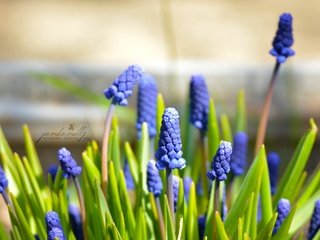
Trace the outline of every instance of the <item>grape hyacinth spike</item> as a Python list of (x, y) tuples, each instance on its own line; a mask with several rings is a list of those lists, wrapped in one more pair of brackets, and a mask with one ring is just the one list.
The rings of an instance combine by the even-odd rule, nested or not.
[(289, 214), (291, 210), (291, 205), (289, 201), (289, 200), (283, 198), (279, 200), (277, 208), (278, 216), (273, 230), (272, 234), (275, 235), (279, 229), (281, 225), (284, 221), (285, 219)]
[(124, 172), (125, 179), (127, 188), (129, 190), (133, 190), (135, 187), (134, 181), (132, 175), (130, 171), (130, 168), (128, 162), (126, 162), (124, 166), (123, 172)]
[(143, 70), (137, 65), (131, 65), (119, 76), (115, 79), (111, 86), (104, 91), (104, 94), (107, 99), (112, 99), (112, 104), (117, 105), (126, 106), (128, 103), (127, 99), (132, 95), (133, 89), (136, 82), (137, 81), (141, 79), (143, 72)]
[(230, 171), (230, 164), (229, 164), (232, 152), (232, 147), (230, 142), (225, 141), (221, 141), (220, 145), (213, 159), (211, 166), (211, 170), (207, 173), (207, 177), (212, 181), (216, 180), (220, 181), (224, 181), (227, 179), (227, 175)]
[(319, 230), (320, 228), (320, 200), (317, 200), (315, 204), (314, 210), (312, 216), (309, 227), (308, 236), (308, 240), (312, 240)]
[(74, 178), (78, 176), (82, 172), (82, 168), (79, 166), (78, 166), (76, 162), (73, 158), (71, 154), (67, 149), (63, 147), (58, 150), (58, 156), (57, 156), (64, 174), (65, 179), (66, 178)]
[(56, 212), (52, 211), (48, 211), (50, 212), (47, 212), (45, 218), (47, 229), (48, 240), (53, 240), (57, 238), (60, 240), (64, 240), (66, 239), (63, 232), (62, 227), (59, 216)]
[(189, 95), (190, 103), (190, 121), (195, 127), (204, 132), (207, 130), (208, 113), (209, 109), (209, 95), (205, 80), (203, 76), (201, 75), (194, 75), (191, 77), (190, 86), (190, 91)]
[(242, 175), (244, 173), (246, 165), (248, 138), (247, 134), (244, 132), (239, 132), (237, 133), (236, 133), (233, 139), (233, 150), (230, 163), (231, 172), (236, 176)]
[(270, 51), (270, 54), (275, 57), (276, 57), (277, 62), (280, 64), (285, 62), (287, 58), (294, 55), (296, 53), (291, 48), (294, 42), (292, 31), (293, 31), (292, 27), (292, 23), (293, 19), (292, 15), (288, 13), (284, 13), (280, 16), (278, 24), (278, 29), (274, 38), (273, 43), (272, 42), (273, 47)]
[(153, 193), (155, 197), (157, 197), (161, 194), (163, 187), (160, 175), (159, 176), (159, 171), (156, 167), (156, 163), (155, 160), (152, 159), (148, 162), (147, 167), (147, 184), (149, 192)]
[(156, 82), (152, 76), (147, 74), (143, 74), (138, 86), (138, 105), (137, 107), (138, 111), (138, 115), (136, 127), (139, 139), (141, 136), (142, 126), (143, 122), (146, 122), (148, 126), (149, 137), (153, 139), (156, 135), (156, 114), (157, 96), (158, 92)]
[(8, 180), (1, 166), (0, 167), (0, 194), (1, 194), (5, 191), (8, 186)]
[(278, 154), (275, 152), (269, 152), (267, 156), (267, 160), (268, 164), (269, 174), (271, 191), (272, 195), (276, 192), (277, 183), (278, 175), (278, 171), (280, 162), (280, 158)]
[(183, 169), (186, 165), (186, 161), (182, 157), (182, 149), (181, 151), (182, 146), (180, 132), (179, 119), (179, 115), (176, 109), (172, 108), (166, 108), (162, 117), (162, 120), (158, 145), (158, 148), (155, 154), (157, 161), (156, 166), (159, 170), (163, 170), (167, 168), (172, 170), (173, 169)]

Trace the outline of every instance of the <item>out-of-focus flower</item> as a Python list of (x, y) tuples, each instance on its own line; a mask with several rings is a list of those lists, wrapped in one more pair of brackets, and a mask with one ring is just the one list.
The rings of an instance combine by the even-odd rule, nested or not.
[(160, 175), (159, 176), (159, 171), (156, 167), (156, 162), (152, 159), (148, 162), (147, 169), (147, 184), (149, 192), (151, 192), (153, 193), (155, 197), (157, 197), (161, 194), (163, 187)]
[(231, 172), (236, 176), (242, 175), (244, 172), (247, 160), (247, 153), (248, 137), (246, 133), (244, 132), (240, 132), (236, 133), (233, 139), (233, 146), (230, 164)]

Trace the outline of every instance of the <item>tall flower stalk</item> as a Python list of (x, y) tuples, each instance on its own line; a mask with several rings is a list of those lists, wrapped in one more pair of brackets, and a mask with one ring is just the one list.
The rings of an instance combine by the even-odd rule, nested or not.
[(272, 43), (273, 47), (270, 51), (270, 54), (276, 58), (276, 62), (271, 79), (267, 92), (262, 110), (261, 117), (258, 129), (255, 149), (255, 153), (257, 153), (264, 142), (267, 125), (271, 102), (274, 89), (274, 86), (278, 76), (280, 67), (286, 60), (289, 57), (294, 55), (295, 53), (291, 48), (294, 42), (292, 31), (292, 24), (293, 18), (290, 13), (285, 13), (280, 16), (278, 25), (278, 29), (275, 37)]
[(167, 194), (170, 208), (172, 215), (172, 219), (174, 219), (174, 207), (173, 184), (173, 180), (172, 169), (183, 169), (186, 165), (186, 161), (182, 157), (182, 146), (180, 132), (179, 119), (179, 115), (176, 109), (172, 108), (166, 108), (162, 117), (162, 120), (158, 145), (158, 148), (155, 154), (156, 160), (157, 158), (156, 167), (160, 170), (166, 170), (167, 182)]
[(81, 214), (83, 230), (83, 235), (85, 240), (88, 240), (88, 235), (86, 225), (87, 227), (87, 222), (85, 208), (83, 196), (81, 189), (81, 188), (78, 177), (81, 173), (83, 169), (79, 166), (78, 166), (76, 162), (73, 158), (70, 152), (65, 148), (61, 148), (58, 152), (58, 158), (65, 178), (69, 179), (70, 177), (74, 181), (79, 201)]
[(108, 169), (108, 144), (111, 125), (112, 118), (115, 110), (115, 105), (126, 106), (128, 103), (128, 99), (132, 94), (135, 82), (141, 78), (143, 73), (142, 69), (137, 65), (132, 65), (127, 68), (122, 74), (115, 79), (111, 86), (104, 91), (104, 93), (107, 99), (113, 99), (109, 107), (106, 118), (103, 138), (102, 145), (102, 158), (101, 162), (102, 166), (101, 165), (102, 173), (102, 189), (105, 196), (107, 196)]

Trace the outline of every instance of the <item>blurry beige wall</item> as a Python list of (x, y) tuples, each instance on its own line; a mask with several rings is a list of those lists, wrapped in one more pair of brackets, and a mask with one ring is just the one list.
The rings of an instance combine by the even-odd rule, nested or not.
[[(20, 1), (0, 1), (0, 59), (41, 59), (57, 61), (68, 61), (84, 63), (104, 64), (153, 63), (164, 61), (173, 55), (179, 59), (206, 60), (216, 60), (237, 63), (251, 63), (255, 62), (266, 63), (274, 61), (268, 54), (275, 31), (278, 17), (283, 12), (291, 12), (294, 16), (294, 35), (296, 40), (294, 47), (298, 55), (293, 61), (301, 61), (320, 58), (320, 52), (320, 18), (320, 0), (301, 1), (257, 0), (147, 0), (89, 1), (61, 0), (49, 1), (22, 0)], [(163, 7), (172, 11), (172, 24), (166, 25), (163, 20)], [(174, 48), (176, 44), (176, 53), (172, 53)], [(174, 33), (170, 36), (170, 27)], [(167, 30), (169, 26), (169, 36)]]

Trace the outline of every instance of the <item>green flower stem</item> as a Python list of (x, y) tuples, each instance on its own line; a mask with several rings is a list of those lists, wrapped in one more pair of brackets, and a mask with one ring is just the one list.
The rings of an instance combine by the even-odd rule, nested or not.
[(168, 167), (166, 171), (167, 177), (167, 193), (169, 205), (171, 211), (172, 219), (175, 219), (174, 214), (174, 206), (173, 189), (173, 177), (172, 170), (169, 168)]
[(219, 182), (216, 178), (215, 184), (215, 188), (214, 203), (214, 212), (220, 212), (220, 180)]
[(256, 141), (255, 152), (257, 154), (263, 143), (264, 143), (267, 125), (271, 102), (274, 89), (274, 87), (279, 71), (281, 63), (276, 62), (268, 90), (266, 96), (261, 115), (261, 117), (258, 129)]
[(11, 201), (8, 195), (5, 190), (2, 192), (2, 194), (3, 198), (6, 204), (8, 205), (12, 205)]
[(206, 208), (207, 203), (208, 199), (208, 180), (206, 175), (207, 171), (207, 155), (206, 140), (205, 134), (206, 133), (202, 132), (200, 134), (200, 139), (201, 157), (201, 165), (202, 163), (201, 170), (201, 178), (202, 186), (204, 194), (204, 207)]
[(159, 220), (160, 229), (161, 235), (161, 239), (164, 240), (166, 239), (164, 224), (163, 216), (162, 214), (160, 201), (159, 197), (156, 197), (156, 204)]
[(86, 215), (84, 201), (83, 196), (80, 185), (79, 181), (80, 180), (76, 177), (73, 178), (77, 192), (78, 197), (80, 205), (81, 217), (82, 221), (82, 225), (84, 236), (84, 240), (88, 240), (87, 224), (86, 219)]
[(107, 196), (107, 192), (108, 172), (108, 147), (109, 136), (112, 119), (115, 109), (115, 105), (113, 104), (111, 104), (108, 109), (108, 110), (105, 123), (105, 127), (102, 145), (102, 157), (101, 164), (102, 164), (101, 168), (102, 174), (102, 189), (105, 197)]

